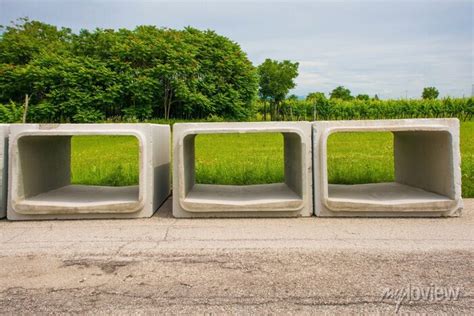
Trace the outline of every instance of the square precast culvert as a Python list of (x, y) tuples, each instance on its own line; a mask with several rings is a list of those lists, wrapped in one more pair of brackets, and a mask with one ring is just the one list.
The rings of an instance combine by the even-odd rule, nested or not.
[[(150, 217), (170, 193), (170, 155), (169, 150), (170, 132), (169, 125), (137, 124), (27, 124), (25, 125), (11, 125), (10, 146), (9, 199), (7, 217), (12, 220), (31, 219), (80, 218), (121, 218)], [(122, 186), (73, 184), (71, 180), (71, 139), (76, 136), (127, 136), (137, 140), (138, 146), (138, 184)], [(101, 146), (101, 137), (97, 137), (97, 142), (94, 146)]]
[[(308, 216), (312, 215), (311, 180), (311, 124), (306, 122), (286, 122), (272, 123), (191, 123), (175, 124), (173, 128), (173, 162), (173, 216), (178, 217), (275, 217)], [(196, 166), (195, 143), (197, 135), (228, 134), (240, 134), (242, 133), (281, 133), (283, 137), (283, 148), (284, 180), (279, 183), (240, 185), (212, 184), (196, 183)], [(259, 146), (258, 141), (248, 146)]]
[[(315, 122), (313, 126), (314, 183), (315, 214), (320, 216), (458, 216), (462, 208), (459, 139), (459, 121), (455, 119), (409, 119), (403, 120), (344, 121)], [(328, 180), (328, 139), (333, 133), (391, 132), (393, 136), (393, 151), (394, 181), (378, 183), (348, 184), (330, 184)]]

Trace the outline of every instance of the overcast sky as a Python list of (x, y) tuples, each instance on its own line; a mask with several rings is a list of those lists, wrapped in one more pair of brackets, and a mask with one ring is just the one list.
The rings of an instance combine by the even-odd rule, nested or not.
[(473, 1), (435, 1), (421, 0), (415, 1), (321, 1), (303, 2), (289, 1), (280, 2), (270, 1), (222, 1), (218, 2), (200, 1), (177, 2), (173, 1), (55, 0), (31, 1), (17, 0), (0, 0), (0, 24), (6, 24), (19, 17), (27, 17), (59, 26), (71, 27), (75, 32), (82, 28), (133, 28), (138, 25), (148, 24), (181, 29), (187, 25), (202, 29), (211, 29), (239, 43), (254, 64), (258, 65), (266, 58), (282, 60), (287, 59), (300, 62), (297, 87), (291, 92), (301, 96), (314, 91), (328, 92), (338, 85), (345, 85), (355, 94), (361, 93), (376, 94), (383, 98), (419, 97), (424, 86), (437, 86), (442, 96), (454, 96), (471, 95), (473, 79)]

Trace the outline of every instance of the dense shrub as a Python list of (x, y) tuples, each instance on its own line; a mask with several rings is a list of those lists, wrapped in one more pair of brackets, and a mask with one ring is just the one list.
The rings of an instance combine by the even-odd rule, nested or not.
[[(126, 120), (134, 119), (143, 120), (153, 118), (176, 118), (185, 119), (217, 116), (232, 119), (247, 119), (252, 113), (252, 106), (258, 87), (256, 70), (238, 44), (212, 31), (202, 31), (191, 28), (180, 30), (164, 29), (151, 26), (140, 26), (133, 30), (109, 30), (97, 29), (93, 31), (81, 30), (77, 35), (65, 28), (60, 29), (40, 22), (22, 19), (19, 23), (6, 27), (0, 38), (0, 104), (22, 104), (26, 94), (31, 98), (27, 118), (29, 122), (90, 122), (112, 117), (121, 117)], [(0, 119), (5, 122), (12, 119), (4, 114)]]

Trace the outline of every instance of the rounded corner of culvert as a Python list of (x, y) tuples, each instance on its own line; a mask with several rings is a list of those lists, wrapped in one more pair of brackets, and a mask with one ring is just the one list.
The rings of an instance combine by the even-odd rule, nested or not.
[[(146, 205), (144, 200), (143, 199), (139, 199), (136, 203), (135, 201), (135, 206), (131, 208), (131, 210), (127, 213), (137, 213), (141, 212), (145, 210), (147, 205)], [(152, 208), (151, 202), (150, 204), (150, 208)]]

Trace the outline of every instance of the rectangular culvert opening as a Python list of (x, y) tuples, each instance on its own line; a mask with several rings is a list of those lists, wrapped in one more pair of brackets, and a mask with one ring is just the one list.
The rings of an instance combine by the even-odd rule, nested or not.
[(451, 135), (444, 131), (416, 131), (372, 132), (335, 132), (330, 134), (327, 143), (328, 206), (336, 210), (379, 211), (396, 210), (400, 211), (409, 210), (444, 210), (450, 207), (454, 198), (454, 178), (452, 164), (452, 144)]
[(193, 209), (212, 211), (212, 205), (220, 205), (219, 210), (250, 211), (256, 206), (274, 205), (274, 210), (287, 209), (291, 210), (302, 203), (303, 155), (302, 145), (300, 136), (295, 133), (254, 132), (248, 133), (220, 133), (187, 135), (184, 140), (185, 162), (184, 160), (186, 197), (185, 202), (191, 204)]
[(338, 132), (330, 134), (327, 143), (327, 167), (329, 184), (342, 184), (346, 185), (388, 182), (394, 182), (393, 135), (391, 132)]
[(251, 133), (247, 134), (203, 134), (196, 136), (195, 145), (195, 164), (196, 183), (201, 184), (236, 185), (251, 185), (260, 184), (283, 183), (284, 179), (283, 135), (280, 133)]
[(81, 185), (108, 186), (118, 187), (123, 186), (137, 186), (139, 182), (139, 142), (137, 138), (133, 136), (73, 136), (71, 142), (71, 183)]
[(135, 212), (139, 202), (139, 182), (140, 174), (139, 139), (133, 136), (91, 135), (50, 135), (44, 136), (28, 135), (20, 137), (18, 144), (20, 182), (18, 186), (18, 195), (23, 201), (19, 204), (24, 204), (25, 208), (34, 213), (43, 213), (47, 212), (56, 213), (104, 213)]

